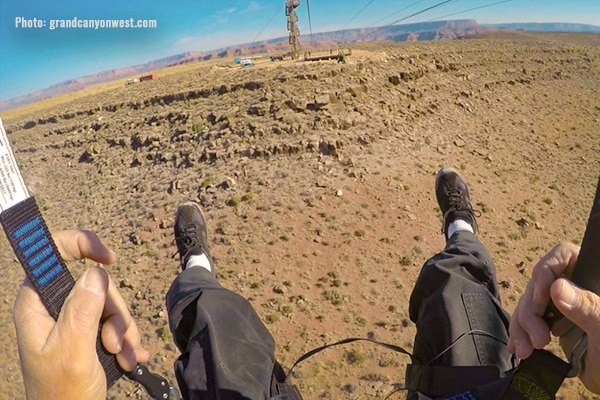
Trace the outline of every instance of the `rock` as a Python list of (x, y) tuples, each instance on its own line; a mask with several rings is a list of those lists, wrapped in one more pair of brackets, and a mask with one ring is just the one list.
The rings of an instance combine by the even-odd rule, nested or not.
[(134, 290), (134, 286), (125, 280), (124, 281), (123, 279), (119, 281), (119, 288), (121, 289), (126, 288)]
[(336, 196), (341, 197), (343, 196), (343, 192), (340, 188), (338, 191), (337, 189)]
[(508, 289), (512, 287), (512, 282), (507, 280), (503, 280), (499, 282), (499, 286), (504, 287), (502, 288)]
[(465, 146), (465, 142), (461, 139), (455, 139), (454, 142), (455, 146), (460, 147), (461, 147)]
[(23, 125), (23, 129), (31, 129), (36, 126), (36, 122), (34, 121), (28, 121)]
[(283, 294), (287, 291), (287, 287), (284, 285), (277, 285), (273, 288), (273, 292), (279, 294)]
[(139, 157), (135, 156), (132, 160), (130, 164), (130, 167), (137, 167), (143, 165), (142, 161)]
[(179, 182), (178, 180), (174, 180), (170, 182), (168, 192), (170, 194), (172, 194), (179, 189)]
[(140, 240), (135, 232), (133, 232), (129, 234), (129, 240), (132, 244), (137, 245), (141, 244), (141, 240)]
[(225, 190), (228, 190), (232, 188), (236, 185), (236, 181), (232, 178), (230, 177), (226, 177), (225, 181), (222, 182), (217, 185), (217, 188)]
[(389, 76), (388, 79), (389, 82), (394, 85), (399, 85), (401, 81), (401, 79), (399, 75), (391, 75), (393, 76)]
[(79, 163), (91, 163), (94, 159), (91, 153), (86, 150), (80, 155), (79, 159)]
[(523, 218), (520, 218), (520, 219), (516, 221), (516, 223), (519, 227), (524, 228), (530, 225), (530, 223), (527, 219)]
[(322, 107), (330, 103), (331, 101), (330, 95), (328, 94), (324, 94), (322, 95), (316, 96), (314, 100), (314, 104), (319, 106)]
[(176, 346), (172, 343), (167, 343), (166, 345), (165, 343), (164, 350), (166, 351), (174, 353), (177, 351)]

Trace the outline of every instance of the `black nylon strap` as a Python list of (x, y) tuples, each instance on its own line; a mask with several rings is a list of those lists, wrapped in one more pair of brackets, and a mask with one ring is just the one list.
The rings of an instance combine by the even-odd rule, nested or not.
[[(74, 285), (75, 281), (63, 260), (56, 246), (42, 217), (34, 198), (31, 197), (4, 211), (0, 215), (0, 222), (15, 253), (28, 278), (34, 286), (42, 301), (51, 316), (56, 320), (64, 302)], [(98, 335), (96, 348), (99, 360), (105, 371), (108, 388), (124, 374), (116, 362), (116, 357), (105, 350)]]
[(525, 398), (532, 400), (551, 400), (555, 399), (555, 395), (570, 370), (571, 366), (550, 352), (545, 350), (535, 350), (530, 357), (521, 361), (513, 377), (508, 394), (513, 390)]

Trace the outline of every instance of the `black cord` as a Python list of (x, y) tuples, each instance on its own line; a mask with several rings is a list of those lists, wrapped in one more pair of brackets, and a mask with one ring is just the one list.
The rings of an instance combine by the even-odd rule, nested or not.
[[(351, 18), (340, 30), (342, 30), (345, 28), (359, 15), (375, 1), (376, 0), (370, 0), (366, 5)], [(420, 0), (422, 1), (424, 0)]]
[(504, 1), (500, 1), (473, 8), (449, 14), (443, 16), (428, 20), (427, 22), (439, 20), (448, 17), (464, 13), (471, 11), (477, 10), (493, 6), (509, 2), (516, 1), (514, 0), (502, 0)]
[(491, 338), (506, 345), (509, 344), (502, 339), (485, 331), (481, 330), (475, 330), (471, 330), (460, 335), (445, 349), (433, 358), (428, 361), (426, 365), (431, 365), (434, 361), (438, 359), (455, 346), (456, 344), (469, 335), (477, 334), (483, 336)]

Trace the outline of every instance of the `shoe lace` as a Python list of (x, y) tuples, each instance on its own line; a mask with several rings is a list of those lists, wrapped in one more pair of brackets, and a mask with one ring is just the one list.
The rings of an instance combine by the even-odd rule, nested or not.
[(445, 227), (447, 218), (450, 213), (458, 211), (465, 211), (470, 213), (473, 217), (473, 223), (476, 227), (477, 223), (475, 218), (482, 216), (481, 215), (481, 211), (473, 209), (471, 204), (465, 200), (465, 198), (462, 193), (462, 190), (457, 188), (453, 188), (448, 190), (448, 198), (449, 206), (448, 210), (444, 214), (443, 218), (442, 233)]
[(474, 211), (469, 203), (464, 201), (464, 197), (461, 190), (455, 188), (453, 189), (449, 189), (448, 194), (449, 206), (449, 211)]
[[(175, 241), (177, 250), (172, 256), (173, 259), (179, 254), (182, 259), (186, 257), (192, 249), (198, 246), (201, 242), (199, 234), (199, 230), (195, 224), (191, 223), (184, 228), (180, 231), (180, 235), (175, 237)], [(186, 252), (183, 254), (181, 253), (181, 249)]]

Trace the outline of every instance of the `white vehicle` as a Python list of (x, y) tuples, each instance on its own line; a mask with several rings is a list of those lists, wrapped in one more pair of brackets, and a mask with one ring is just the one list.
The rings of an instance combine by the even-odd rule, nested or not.
[(243, 58), (239, 60), (242, 67), (249, 67), (253, 66), (253, 62), (252, 58)]

